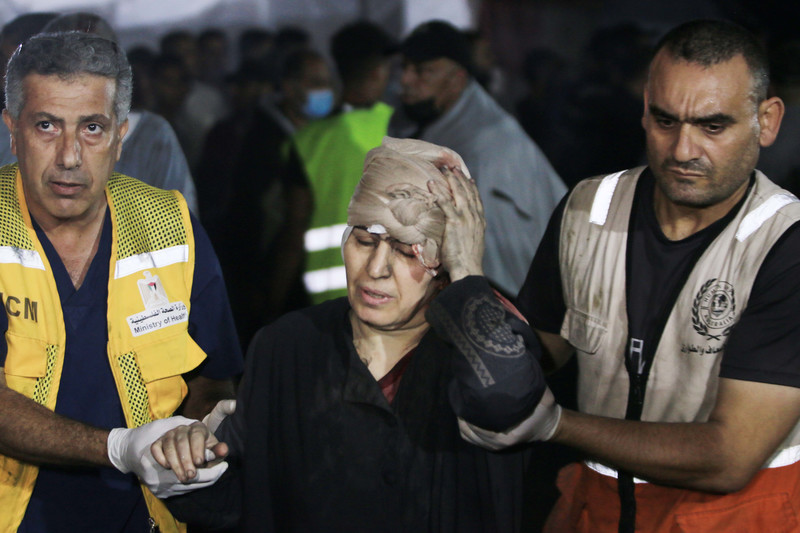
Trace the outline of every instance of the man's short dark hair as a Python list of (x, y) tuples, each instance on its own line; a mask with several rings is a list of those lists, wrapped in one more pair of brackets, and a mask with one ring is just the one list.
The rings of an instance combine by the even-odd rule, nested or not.
[(312, 49), (301, 47), (288, 51), (282, 60), (279, 72), (279, 81), (290, 80), (297, 80), (303, 77), (308, 63), (312, 61), (324, 61), (324, 57), (318, 52)]
[(311, 34), (305, 29), (299, 26), (290, 25), (281, 27), (277, 30), (273, 41), (276, 48), (282, 50), (297, 47), (303, 47), (308, 46), (311, 42)]
[(227, 41), (228, 38), (226, 33), (221, 29), (212, 27), (204, 30), (198, 35), (197, 40), (198, 45), (203, 46), (207, 43), (212, 41), (217, 40)]
[(191, 83), (191, 76), (188, 71), (185, 63), (181, 57), (173, 54), (166, 53), (164, 54), (160, 54), (154, 57), (151, 66), (151, 72), (155, 79), (157, 78), (170, 69), (174, 69), (180, 72), (181, 79), (186, 83)]
[(32, 36), (40, 32), (47, 23), (59, 16), (57, 12), (35, 12), (18, 16), (4, 25), (0, 34), (3, 40), (14, 44), (15, 46), (21, 44)]
[(80, 32), (38, 34), (32, 37), (15, 51), (9, 63), (6, 78), (6, 106), (11, 116), (17, 119), (24, 105), (24, 94), (23, 79), (30, 74), (55, 75), (65, 80), (86, 74), (101, 76), (115, 80), (116, 86), (113, 109), (117, 119), (120, 123), (126, 120), (130, 107), (132, 91), (132, 72), (125, 53), (116, 43), (97, 36)]
[(274, 37), (273, 33), (266, 28), (252, 27), (243, 31), (238, 38), (237, 43), (240, 53), (245, 54), (250, 48), (259, 46), (266, 43), (272, 44)]
[(401, 44), (400, 51), (405, 58), (415, 63), (419, 63), (442, 58), (447, 58), (460, 65), (470, 73), (474, 71), (470, 44), (466, 34), (446, 21), (434, 20), (418, 25)]
[(116, 33), (110, 23), (98, 15), (88, 12), (77, 12), (58, 16), (52, 20), (42, 29), (42, 33), (51, 33), (75, 31), (92, 34), (118, 43), (118, 38)]
[(179, 53), (179, 49), (181, 42), (189, 41), (196, 44), (196, 39), (193, 33), (187, 30), (172, 30), (160, 38), (159, 43), (159, 49), (162, 54), (172, 54), (176, 55)]
[(331, 39), (330, 45), (331, 53), (342, 81), (346, 83), (361, 81), (373, 70), (397, 50), (397, 45), (392, 37), (378, 25), (368, 21), (364, 20), (345, 25), (336, 32)]
[(706, 67), (710, 67), (730, 60), (737, 55), (742, 55), (748, 66), (753, 80), (752, 97), (757, 104), (767, 97), (769, 85), (769, 64), (766, 52), (755, 35), (743, 27), (730, 21), (718, 20), (696, 20), (682, 24), (671, 30), (659, 40), (654, 51), (658, 52), (663, 49), (674, 59), (680, 59)]

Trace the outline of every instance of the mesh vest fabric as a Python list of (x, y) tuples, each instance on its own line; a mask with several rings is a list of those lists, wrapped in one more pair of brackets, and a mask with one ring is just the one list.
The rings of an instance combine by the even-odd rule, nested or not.
[[(134, 427), (171, 414), (186, 395), (186, 386), (181, 376), (203, 361), (204, 354), (190, 338), (186, 324), (176, 324), (147, 335), (133, 337), (126, 318), (145, 307), (137, 285), (138, 271), (130, 265), (121, 272), (120, 264), (133, 259), (145, 266), (147, 257), (154, 257), (147, 273), (153, 273), (169, 287), (171, 301), (185, 301), (188, 312), (194, 261), (193, 238), (188, 210), (181, 196), (157, 189), (125, 176), (115, 173), (109, 180), (106, 192), (114, 230), (110, 266), (108, 312), (108, 356), (128, 425)], [(9, 387), (54, 410), (63, 362), (65, 336), (59, 298), (47, 259), (35, 234), (26, 208), (16, 164), (0, 169), (0, 198), (3, 260), (0, 264), (0, 282), (4, 291), (13, 287), (36, 303), (37, 321), (9, 316), (8, 349), (5, 370)], [(0, 455), (0, 506), (7, 510), (0, 519), (0, 531), (14, 531), (24, 515), (38, 471), (35, 467)], [(151, 516), (162, 531), (184, 531), (185, 527), (174, 520), (160, 501), (143, 488)], [(184, 251), (180, 258), (170, 263), (163, 261), (163, 251), (172, 249)]]

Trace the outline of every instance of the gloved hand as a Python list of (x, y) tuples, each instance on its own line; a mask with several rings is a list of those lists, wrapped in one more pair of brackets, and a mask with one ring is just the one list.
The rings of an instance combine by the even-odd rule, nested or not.
[[(180, 416), (155, 421), (137, 428), (113, 428), (109, 434), (107, 441), (108, 456), (112, 464), (122, 473), (133, 472), (158, 498), (165, 498), (211, 485), (224, 473), (229, 465), (224, 461), (210, 468), (198, 468), (196, 476), (188, 484), (181, 483), (173, 471), (164, 468), (157, 463), (150, 452), (150, 445), (169, 430), (184, 425), (188, 425), (196, 421)], [(207, 459), (214, 459), (213, 454), (207, 449)]]
[(209, 429), (213, 433), (215, 433), (217, 429), (224, 419), (235, 412), (236, 404), (236, 400), (232, 399), (225, 399), (227, 400), (222, 400), (217, 403), (210, 413), (205, 416), (202, 421)]
[(504, 432), (494, 432), (472, 425), (459, 417), (458, 421), (460, 432), (463, 439), (473, 444), (492, 450), (499, 450), (513, 445), (538, 441), (547, 441), (554, 435), (559, 424), (562, 412), (561, 406), (556, 403), (553, 395), (549, 388), (546, 388), (541, 400), (532, 413), (517, 425)]

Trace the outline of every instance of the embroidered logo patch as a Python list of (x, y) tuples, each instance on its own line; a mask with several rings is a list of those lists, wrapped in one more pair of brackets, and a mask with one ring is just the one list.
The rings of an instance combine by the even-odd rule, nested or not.
[(712, 278), (703, 284), (694, 299), (692, 311), (692, 324), (695, 331), (702, 336), (709, 340), (721, 340), (721, 337), (728, 335), (736, 318), (736, 307), (734, 289), (730, 283)]
[(175, 324), (188, 321), (188, 310), (184, 302), (170, 302), (158, 275), (152, 276), (149, 271), (143, 272), (144, 278), (137, 281), (145, 311), (127, 317), (127, 321), (134, 337), (142, 335)]

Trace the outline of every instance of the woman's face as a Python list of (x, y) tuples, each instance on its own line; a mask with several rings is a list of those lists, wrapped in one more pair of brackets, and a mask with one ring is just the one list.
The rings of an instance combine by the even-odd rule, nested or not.
[(390, 330), (410, 329), (425, 323), (424, 313), (429, 303), (441, 287), (441, 282), (430, 276), (414, 254), (411, 245), (394, 240), (387, 234), (373, 234), (360, 227), (355, 227), (344, 245), (344, 255), (349, 301), (357, 319), (377, 329)]

